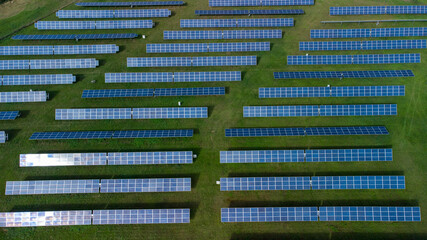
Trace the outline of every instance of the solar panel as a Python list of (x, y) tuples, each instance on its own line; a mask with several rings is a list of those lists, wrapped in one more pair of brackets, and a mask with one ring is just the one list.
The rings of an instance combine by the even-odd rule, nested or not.
[[(44, 75), (4, 75), (3, 78), (3, 85), (42, 85), (63, 84), (72, 84), (76, 81), (76, 77), (71, 74), (48, 74)], [(1, 80), (1, 75), (0, 78)]]
[(191, 191), (191, 178), (152, 178), (148, 179), (101, 179), (100, 192), (103, 193), (119, 193), (142, 192), (187, 192)]
[(50, 211), (28, 212), (0, 212), (0, 227), (26, 227), (49, 226), (60, 226), (83, 225), (91, 225), (92, 220), (92, 211), (88, 210), (84, 210), (80, 211)]
[(153, 28), (155, 23), (151, 20), (118, 20), (110, 21), (112, 20), (108, 21), (96, 21), (95, 24), (96, 29), (136, 29)]
[(377, 221), (404, 222), (421, 221), (421, 214), (420, 207), (392, 207), (370, 206), (347, 206), (343, 207), (319, 207), (319, 221)]
[(374, 50), (397, 49), (422, 49), (426, 48), (427, 40), (423, 40), (389, 40), (367, 41), (337, 41), (315, 42), (299, 42), (299, 51), (319, 51), (342, 50)]
[(258, 19), (180, 19), (180, 28), (218, 28), (239, 27), (289, 27), (294, 26), (294, 22), (293, 18), (271, 18), (263, 19)]
[(370, 104), (366, 105), (319, 105), (319, 116), (374, 116), (393, 115), (397, 115), (397, 104)]
[(242, 66), (257, 65), (257, 56), (217, 56), (213, 57), (192, 57), (192, 66)]
[(49, 154), (20, 154), (20, 167), (36, 167), (59, 166), (82, 166), (103, 165), (107, 165), (107, 153), (51, 153)]
[(239, 178), (220, 178), (220, 187), (221, 191), (246, 191), (269, 190), (310, 190), (310, 177), (243, 177)]
[(4, 56), (21, 55), (53, 55), (53, 47), (51, 46), (0, 46), (0, 55)]
[(5, 195), (27, 195), (50, 194), (61, 194), (84, 193), (99, 193), (99, 188), (100, 184), (99, 180), (43, 180), (39, 181), (7, 181), (6, 186)]
[(319, 106), (315, 105), (300, 105), (296, 106), (243, 106), (243, 117), (290, 117), (311, 116), (319, 116)]
[(338, 135), (387, 135), (389, 134), (387, 130), (384, 126), (356, 126), (352, 127), (319, 127), (305, 128), (305, 132), (307, 136)]
[(294, 79), (317, 78), (370, 78), (393, 77), (414, 77), (412, 70), (378, 70), (374, 71), (337, 71), (303, 72), (274, 72), (274, 79)]
[(0, 143), (5, 143), (8, 137), (8, 135), (4, 132), (6, 131), (0, 131)]
[(72, 139), (104, 139), (131, 138), (154, 138), (177, 137), (193, 137), (193, 130), (191, 129), (187, 130), (179, 129), (177, 130), (132, 130), (110, 131), (91, 131), (69, 132), (35, 132), (30, 138), (30, 140), (49, 140)]
[(132, 108), (132, 119), (165, 119), (198, 118), (208, 118), (208, 107), (174, 107), (170, 108)]
[(274, 163), (297, 162), (304, 162), (304, 150), (253, 150), (249, 151), (220, 151), (220, 163)]
[(82, 29), (87, 30), (92, 29), (96, 29), (96, 25), (95, 21), (39, 21), (34, 24), (35, 28), (39, 30), (75, 30)]
[(305, 153), (306, 158), (306, 162), (352, 162), (389, 161), (393, 161), (393, 153), (391, 148), (387, 149), (314, 149), (306, 150)]
[(270, 51), (270, 42), (237, 42), (235, 43), (191, 43), (169, 44), (147, 44), (146, 53), (176, 53), (199, 52), (235, 52), (258, 51)]
[(203, 87), (199, 88), (171, 88), (155, 89), (154, 94), (155, 97), (166, 96), (200, 96), (221, 95), (225, 95), (225, 87)]
[(183, 223), (190, 223), (190, 209), (129, 209), (125, 210), (93, 210), (93, 225), (121, 224), (160, 224)]
[(134, 58), (129, 58), (128, 56), (127, 61), (127, 67), (176, 67), (191, 66), (192, 64), (192, 57), (156, 57)]
[(314, 5), (314, 0), (209, 0), (209, 6), (212, 7), (216, 7), (247, 6), (283, 6), (304, 5)]
[(193, 135), (193, 130), (191, 129), (185, 130), (187, 129), (180, 129), (176, 130), (144, 130), (134, 131), (130, 130), (126, 131), (127, 130), (121, 131), (115, 131), (113, 137), (112, 136), (113, 139), (122, 138), (160, 138), (181, 137), (192, 137)]
[(83, 90), (82, 97), (83, 98), (107, 98), (126, 97), (152, 97), (154, 94), (154, 89), (99, 89), (97, 90)]
[(304, 14), (304, 10), (300, 9), (280, 9), (278, 10), (195, 10), (195, 14), (201, 16), (222, 15), (299, 15)]
[(221, 222), (225, 223), (230, 222), (289, 222), (312, 221), (318, 221), (317, 207), (255, 207), (253, 208), (221, 208)]
[(83, 59), (43, 59), (29, 60), (30, 68), (31, 69), (67, 69), (88, 68), (95, 68), (99, 66), (99, 61), (93, 58), (85, 58)]
[(55, 120), (94, 120), (115, 119), (132, 119), (132, 108), (86, 108), (84, 109), (55, 109)]
[(287, 65), (324, 65), (347, 64), (382, 64), (405, 63), (421, 63), (421, 54), (370, 54), (368, 55), (309, 55), (287, 56)]
[(82, 2), (76, 3), (77, 6), (84, 7), (130, 7), (151, 6), (175, 6), (184, 5), (184, 1), (146, 1), (142, 2)]
[(257, 65), (257, 56), (209, 56), (207, 57), (157, 57), (135, 58), (127, 58), (127, 67), (171, 67), (210, 66), (236, 66)]
[(52, 46), (54, 50), (54, 55), (86, 54), (113, 54), (118, 52), (120, 47), (115, 44), (100, 44), (98, 45), (56, 45)]
[(28, 70), (30, 69), (29, 60), (0, 60), (0, 70)]
[(310, 32), (310, 37), (313, 38), (358, 38), (379, 37), (398, 37), (421, 36), (427, 36), (427, 27), (416, 27), (414, 28), (384, 28), (362, 29), (312, 29)]
[(22, 92), (0, 92), (0, 103), (10, 103), (31, 102), (46, 102), (48, 98), (48, 94), (44, 91), (30, 91), (26, 92), (20, 91)]
[(108, 165), (142, 165), (165, 164), (193, 164), (193, 151), (175, 151), (173, 152), (108, 152)]
[(391, 14), (427, 14), (427, 6), (423, 5), (414, 6), (408, 5), (403, 6), (362, 6), (340, 7), (330, 7), (330, 15), (334, 16), (335, 15), (368, 15)]
[(164, 31), (164, 35), (163, 40), (186, 40), (207, 39), (265, 39), (282, 38), (282, 30), (224, 30), (222, 31)]
[(311, 97), (329, 97), (330, 95), (330, 88), (328, 87), (277, 87), (275, 88), (259, 88), (259, 98), (290, 98)]
[(164, 17), (168, 17), (171, 15), (171, 11), (167, 9), (139, 9), (135, 10), (60, 10), (55, 13), (58, 18), (68, 18), (66, 19), (75, 18), (133, 18)]
[(225, 129), (225, 136), (228, 137), (256, 137), (277, 136), (304, 136), (304, 128), (242, 128), (238, 129)]
[(311, 182), (312, 190), (332, 190), (355, 189), (405, 189), (405, 176), (318, 176), (311, 178)]
[(174, 83), (175, 82), (213, 82), (234, 81), (241, 81), (241, 72), (239, 71), (225, 71), (221, 72), (175, 72), (173, 76)]
[(173, 82), (174, 80), (174, 73), (170, 72), (139, 72), (137, 73), (105, 73), (105, 83), (139, 83), (160, 82)]
[(14, 120), (20, 115), (19, 111), (0, 111), (0, 120)]
[(129, 39), (138, 37), (138, 34), (134, 33), (116, 33), (112, 34), (72, 34), (50, 35), (16, 35), (11, 38), (14, 40), (78, 40), (89, 39), (93, 40), (100, 39)]

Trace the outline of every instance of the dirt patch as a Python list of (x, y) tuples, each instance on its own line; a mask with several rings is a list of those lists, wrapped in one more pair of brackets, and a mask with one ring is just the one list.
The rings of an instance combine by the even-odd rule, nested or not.
[(26, 9), (27, 5), (32, 5), (31, 2), (34, 2), (34, 0), (10, 0), (12, 1), (8, 1), (0, 5), (0, 19), (3, 19), (8, 18), (14, 16), (18, 14)]

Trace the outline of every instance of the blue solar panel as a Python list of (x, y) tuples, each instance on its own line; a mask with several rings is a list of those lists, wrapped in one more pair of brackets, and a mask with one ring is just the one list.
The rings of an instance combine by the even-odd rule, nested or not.
[(149, 179), (101, 179), (100, 190), (101, 193), (119, 193), (142, 192), (178, 192), (191, 191), (191, 178), (151, 178)]
[(174, 82), (212, 82), (233, 81), (241, 81), (241, 72), (239, 71), (226, 71), (222, 72), (175, 72), (173, 78), (174, 78)]
[(0, 46), (0, 55), (4, 56), (19, 55), (53, 55), (53, 46)]
[(8, 135), (4, 132), (6, 131), (0, 131), (0, 143), (5, 143), (8, 137)]
[(187, 67), (192, 65), (192, 57), (153, 57), (137, 58), (131, 57), (133, 58), (127, 58), (127, 67), (180, 67), (187, 66)]
[(119, 46), (118, 46), (114, 44), (100, 44), (98, 45), (58, 45), (52, 46), (54, 50), (54, 55), (61, 55), (80, 54), (110, 54), (117, 53), (119, 50)]
[(155, 97), (164, 96), (199, 96), (220, 95), (225, 95), (225, 87), (206, 87), (202, 88), (171, 88), (155, 89), (154, 95)]
[(282, 38), (282, 30), (224, 30), (222, 31), (164, 31), (164, 40), (186, 40), (207, 39), (263, 39)]
[(115, 131), (112, 137), (113, 139), (124, 138), (160, 138), (181, 137), (192, 137), (193, 135), (193, 130), (191, 129), (180, 129), (176, 130), (133, 130)]
[(304, 128), (242, 128), (238, 129), (225, 129), (225, 136), (228, 137), (256, 137), (277, 136), (304, 136)]
[(319, 106), (315, 105), (300, 105), (296, 106), (243, 106), (243, 117), (288, 117), (309, 116), (319, 116)]
[(92, 211), (88, 210), (81, 211), (51, 211), (29, 212), (0, 212), (0, 227), (27, 227), (50, 226), (61, 226), (84, 225), (91, 225), (92, 220)]
[(370, 54), (368, 55), (309, 55), (287, 56), (287, 65), (324, 65), (347, 64), (381, 64), (404, 63), (421, 63), (421, 54)]
[(154, 89), (100, 89), (98, 90), (84, 90), (82, 94), (82, 98), (106, 98), (125, 97), (150, 97), (154, 96)]
[(184, 5), (184, 1), (146, 1), (142, 2), (141, 1), (137, 2), (82, 2), (76, 3), (77, 6), (84, 7), (129, 7), (148, 6), (175, 6)]
[(113, 21), (95, 21), (95, 28), (98, 29), (136, 29), (149, 28), (153, 28), (155, 23), (151, 20), (115, 20)]
[(93, 225), (126, 224), (160, 224), (183, 223), (190, 223), (190, 209), (128, 209), (124, 210), (93, 210)]
[(19, 111), (0, 111), (0, 120), (14, 120), (20, 115)]
[(280, 88), (259, 88), (259, 98), (289, 98), (310, 97), (329, 97), (330, 95), (330, 88), (328, 87), (282, 87)]
[(127, 67), (174, 67), (207, 66), (238, 66), (257, 65), (257, 56), (216, 56), (214, 57), (161, 57), (139, 58), (127, 58)]
[(192, 43), (170, 44), (147, 44), (146, 49), (146, 53), (177, 53), (200, 52), (234, 52), (257, 51), (270, 51), (270, 42), (239, 42), (234, 43)]
[(371, 104), (367, 105), (319, 105), (319, 115), (322, 116), (370, 116), (393, 115), (397, 115), (397, 104)]
[(230, 222), (289, 222), (312, 221), (318, 221), (318, 214), (317, 207), (258, 207), (254, 208), (221, 208), (221, 222), (225, 223)]
[(164, 164), (193, 164), (193, 151), (176, 151), (174, 152), (108, 152), (108, 165), (141, 165)]
[(230, 6), (228, 7), (235, 6), (283, 6), (304, 5), (314, 5), (314, 0), (209, 0), (209, 6), (212, 7), (225, 7)]
[(20, 60), (0, 60), (0, 70), (19, 70), (40, 69), (60, 69), (83, 68), (96, 68), (99, 64), (98, 60), (91, 58), (87, 58), (85, 59), (42, 59)]
[(139, 83), (160, 82), (173, 82), (174, 80), (174, 73), (170, 72), (140, 72), (138, 73), (105, 73), (105, 83)]
[(29, 64), (29, 60), (0, 60), (0, 70), (29, 70), (30, 66)]
[(312, 177), (311, 182), (312, 190), (322, 190), (357, 189), (405, 189), (405, 176), (319, 176), (317, 177)]
[(138, 37), (138, 34), (132, 33), (117, 33), (113, 34), (72, 34), (50, 35), (16, 35), (11, 38), (14, 40), (75, 40), (90, 39), (94, 40), (99, 39), (129, 39)]
[(0, 76), (0, 85), (40, 85), (63, 84), (72, 84), (76, 81), (76, 77), (71, 74), (52, 74), (50, 75), (4, 75), (3, 78), (3, 84), (1, 84), (1, 77), (3, 76)]
[(30, 140), (49, 140), (70, 139), (111, 139), (113, 135), (114, 131), (84, 131), (80, 132), (36, 132), (31, 135)]
[(336, 135), (387, 135), (389, 134), (387, 130), (384, 126), (356, 126), (354, 127), (319, 127), (305, 128), (305, 132), (307, 136), (315, 136)]
[(304, 14), (304, 10), (300, 9), (281, 9), (279, 10), (195, 10), (195, 14), (200, 16), (221, 15), (299, 15)]
[(427, 14), (427, 5), (417, 5), (412, 6), (410, 5), (406, 5), (404, 6), (362, 6), (340, 7), (330, 7), (330, 15), (368, 15), (389, 14)]
[(220, 178), (220, 185), (221, 191), (248, 191), (271, 190), (310, 190), (310, 177), (244, 177), (240, 178)]
[(305, 153), (306, 158), (306, 162), (349, 162), (382, 161), (393, 161), (393, 153), (391, 148), (389, 149), (314, 149), (306, 150)]
[(274, 79), (294, 79), (317, 78), (370, 78), (393, 77), (414, 77), (412, 70), (385, 70), (381, 71), (335, 71), (313, 72), (274, 72)]
[(55, 120), (94, 120), (115, 119), (132, 119), (132, 108), (86, 108), (84, 109), (55, 109)]
[(107, 153), (50, 153), (48, 154), (20, 154), (20, 167), (38, 167), (61, 166), (86, 166), (103, 165), (107, 165)]
[(140, 9), (136, 10), (60, 10), (55, 13), (58, 18), (68, 18), (66, 19), (75, 18), (137, 18), (160, 17), (168, 17), (171, 15), (171, 11), (167, 9)]
[(30, 140), (48, 140), (71, 139), (104, 139), (131, 138), (154, 138), (177, 137), (193, 137), (193, 129), (179, 129), (177, 130), (132, 130), (110, 131), (92, 131), (70, 132), (35, 132), (30, 138)]
[(5, 195), (27, 195), (50, 194), (62, 194), (85, 193), (99, 193), (99, 188), (100, 180), (40, 180), (38, 181), (7, 181), (6, 186)]
[(26, 92), (20, 91), (22, 92), (0, 92), (0, 103), (11, 103), (32, 102), (46, 102), (48, 98), (48, 94), (44, 91), (30, 91)]
[(218, 28), (239, 27), (287, 27), (294, 26), (294, 22), (293, 18), (270, 18), (266, 19), (180, 19), (180, 28)]
[(310, 37), (313, 38), (357, 38), (378, 37), (397, 37), (420, 36), (427, 36), (427, 27), (416, 27), (414, 28), (385, 28), (363, 29), (314, 29), (310, 31)]
[(404, 222), (421, 221), (421, 214), (420, 207), (391, 207), (369, 206), (370, 207), (362, 206), (347, 206), (343, 207), (319, 207), (319, 221), (370, 221), (393, 222)]
[(304, 150), (253, 150), (249, 151), (220, 151), (220, 163), (274, 163), (297, 162), (304, 162)]
[(84, 30), (93, 29), (91, 30), (98, 29), (131, 29), (148, 28), (152, 28), (154, 25), (152, 20), (116, 20), (112, 21), (40, 21), (36, 22), (34, 26), (39, 30)]
[(172, 108), (132, 108), (132, 119), (165, 119), (196, 118), (208, 118), (208, 107), (174, 107)]
[(242, 66), (257, 65), (257, 56), (217, 56), (213, 57), (192, 57), (192, 66)]
[(376, 41), (338, 41), (316, 42), (299, 42), (299, 51), (319, 51), (342, 50), (373, 50), (396, 49), (422, 49), (426, 48), (427, 40), (380, 40)]

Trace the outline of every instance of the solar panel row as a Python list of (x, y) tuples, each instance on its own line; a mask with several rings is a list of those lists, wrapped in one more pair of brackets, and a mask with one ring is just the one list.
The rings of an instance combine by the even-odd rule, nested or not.
[(15, 120), (20, 114), (20, 112), (18, 111), (0, 111), (0, 120)]
[(175, 53), (210, 52), (235, 52), (258, 51), (270, 51), (270, 42), (235, 42), (231, 43), (187, 43), (165, 44), (146, 44), (146, 53)]
[(277, 38), (282, 39), (282, 30), (219, 30), (217, 31), (164, 31), (163, 36), (163, 40), (195, 40), (200, 39), (198, 40), (215, 39), (273, 39)]
[(241, 208), (221, 208), (221, 222), (286, 222), (309, 221), (375, 221), (398, 222), (404, 222), (421, 221), (421, 214), (420, 207), (370, 206), (356, 206), (346, 207), (335, 206), (331, 207), (263, 207)]
[(391, 14), (427, 14), (427, 5), (406, 5), (404, 6), (361, 6), (339, 7), (330, 7), (330, 15), (368, 15)]
[(131, 130), (109, 131), (91, 131), (69, 132), (37, 132), (33, 133), (29, 140), (45, 140), (84, 139), (111, 139), (134, 138), (160, 138), (183, 137), (193, 137), (193, 129), (178, 129), (176, 130)]
[(20, 167), (35, 167), (58, 166), (82, 166), (105, 165), (141, 165), (164, 164), (193, 164), (193, 151), (169, 151), (167, 152), (120, 152), (98, 153), (61, 153), (39, 154), (20, 154)]
[(370, 97), (393, 96), (405, 96), (405, 86), (344, 86), (342, 87), (290, 87), (268, 88), (259, 88), (259, 98), (289, 98), (312, 97)]
[(280, 9), (278, 10), (195, 10), (195, 14), (200, 16), (221, 15), (301, 15), (305, 13), (304, 10), (300, 9)]
[(88, 90), (84, 90), (82, 94), (82, 98), (105, 98), (128, 97), (149, 97), (172, 96), (204, 96), (221, 95), (225, 95), (225, 87), (206, 87), (202, 88), (169, 88), (145, 89), (110, 89)]
[(146, 1), (142, 2), (141, 1), (137, 2), (82, 2), (76, 3), (77, 6), (84, 7), (129, 7), (148, 6), (175, 6), (184, 5), (184, 1)]
[(383, 161), (392, 161), (393, 157), (392, 148), (387, 149), (318, 149), (296, 150), (258, 150), (236, 151), (220, 151), (220, 163), (278, 163), (301, 162), (360, 162)]
[(427, 27), (414, 27), (412, 28), (384, 28), (362, 29), (312, 29), (310, 32), (310, 37), (313, 38), (356, 38), (379, 37), (398, 37), (421, 36), (427, 36)]
[(190, 223), (190, 209), (121, 209), (119, 210), (97, 210), (67, 211), (50, 211), (28, 212), (0, 212), (0, 227), (27, 227), (50, 226), (61, 226), (84, 225), (98, 225), (121, 224), (159, 224), (182, 223)]
[(140, 9), (136, 10), (60, 10), (55, 13), (58, 18), (68, 18), (66, 19), (75, 18), (137, 18), (160, 17), (168, 17), (171, 15), (171, 11), (167, 9)]
[(99, 65), (99, 61), (93, 58), (85, 58), (83, 59), (42, 59), (20, 60), (0, 60), (0, 70), (20, 70), (41, 69), (63, 69), (86, 68), (95, 68)]
[(8, 137), (8, 136), (5, 131), (0, 131), (0, 143), (5, 143)]
[(172, 107), (170, 108), (95, 108), (73, 109), (55, 109), (55, 120), (94, 120), (117, 119), (175, 119), (204, 118), (208, 117), (208, 107)]
[(186, 67), (209, 66), (240, 66), (257, 65), (257, 56), (210, 56), (206, 57), (156, 57), (134, 58), (127, 58), (127, 67)]
[(370, 104), (366, 105), (303, 105), (271, 106), (243, 106), (243, 117), (298, 117), (321, 116), (376, 116), (393, 115), (397, 115), (397, 104)]
[(379, 70), (375, 71), (323, 71), (317, 72), (319, 71), (311, 72), (274, 72), (274, 79), (295, 79), (318, 78), (371, 78), (394, 77), (414, 77), (412, 70)]
[(309, 55), (287, 56), (287, 65), (325, 65), (348, 64), (384, 64), (407, 63), (421, 63), (421, 54), (417, 53), (415, 54), (380, 54), (358, 55)]
[(77, 40), (75, 41), (80, 40), (86, 39), (87, 40), (110, 39), (130, 39), (138, 37), (138, 34), (134, 33), (115, 33), (113, 34), (71, 34), (49, 35), (16, 35), (11, 38), (14, 40)]
[(314, 5), (314, 0), (209, 0), (209, 6), (212, 7), (218, 7), (237, 6), (283, 6), (304, 5)]
[(46, 92), (47, 91), (30, 91), (26, 92), (22, 91), (20, 92), (0, 92), (0, 103), (11, 103), (32, 102), (46, 102), (49, 96)]
[(423, 39), (424, 40), (388, 40), (366, 41), (338, 41), (316, 42), (299, 42), (299, 51), (320, 51), (343, 50), (375, 50), (398, 49), (422, 49), (427, 48), (427, 40)]
[(76, 81), (76, 77), (71, 74), (50, 74), (46, 75), (6, 75), (0, 76), (0, 85), (6, 86), (15, 85), (40, 85), (63, 84), (72, 84)]
[(147, 72), (125, 73), (105, 73), (105, 83), (138, 83), (161, 82), (212, 82), (235, 81), (241, 81), (241, 71), (225, 71), (223, 72)]
[(321, 136), (344, 135), (388, 135), (387, 129), (383, 126), (355, 126), (351, 127), (322, 127), (300, 128), (243, 128), (225, 129), (225, 137), (260, 137), (283, 136)]
[(149, 28), (153, 28), (154, 24), (153, 20), (117, 20), (113, 21), (39, 21), (34, 24), (35, 28), (39, 30), (88, 30), (93, 29), (91, 30), (100, 29), (134, 29)]
[(258, 19), (180, 19), (180, 28), (218, 28), (239, 27), (290, 27), (294, 26), (294, 18), (269, 18), (263, 19)]

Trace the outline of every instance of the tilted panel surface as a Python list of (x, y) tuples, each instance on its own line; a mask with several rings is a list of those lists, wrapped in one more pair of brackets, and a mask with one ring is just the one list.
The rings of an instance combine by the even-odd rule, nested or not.
[(36, 167), (59, 166), (82, 166), (103, 165), (107, 165), (107, 157), (106, 153), (48, 153), (44, 154), (20, 154), (20, 167)]

